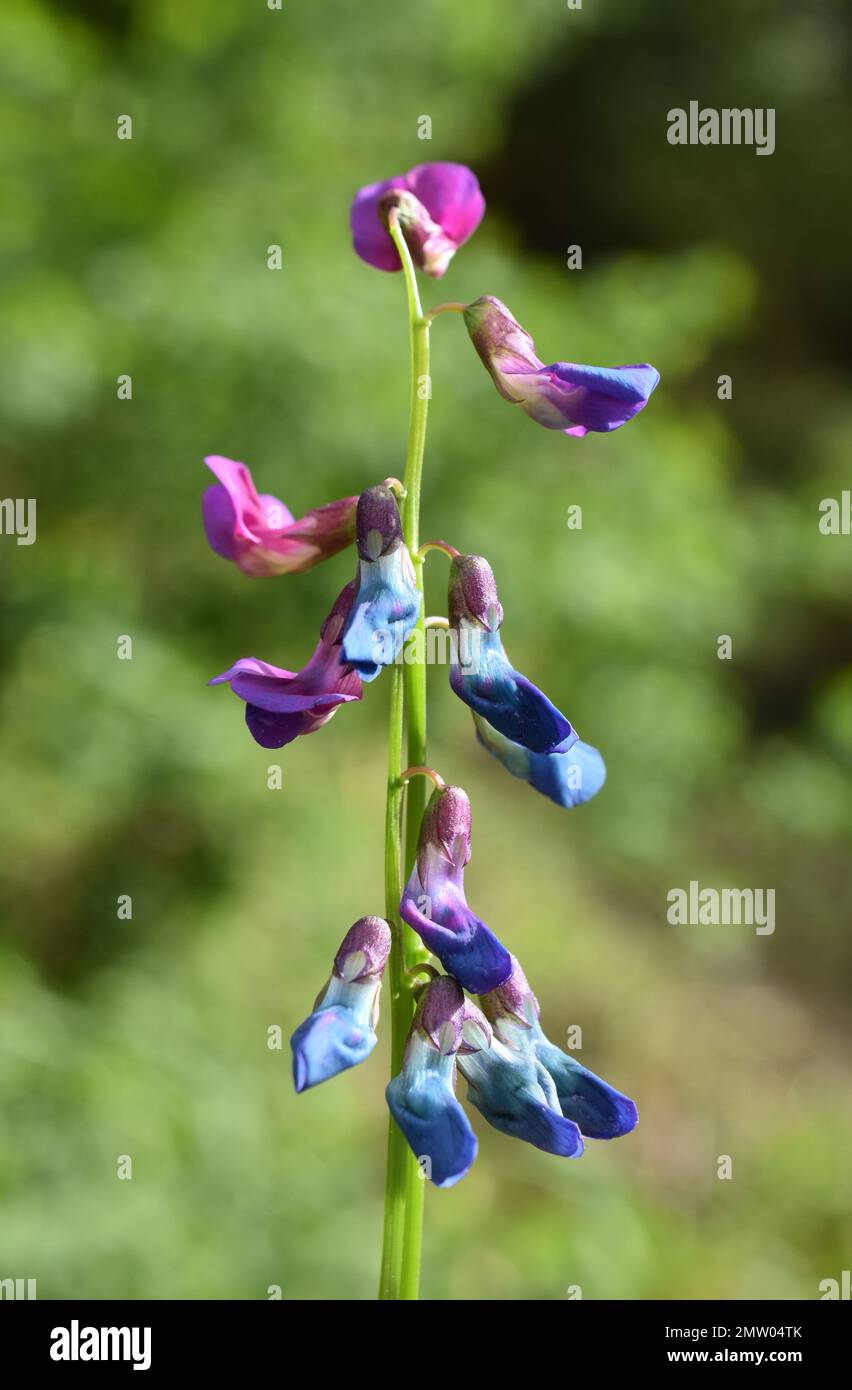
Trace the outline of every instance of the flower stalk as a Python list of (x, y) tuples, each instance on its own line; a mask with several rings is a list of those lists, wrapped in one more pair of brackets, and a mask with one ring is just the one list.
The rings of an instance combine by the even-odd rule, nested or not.
[[(414, 778), (407, 790), (405, 855), (402, 850), (403, 732), (407, 722), (407, 763), (410, 768), (426, 765), (426, 681), (423, 601), (414, 634), (416, 660), (392, 668), (385, 848), (386, 915), (392, 926), (393, 940), (388, 972), (391, 992), (392, 1077), (399, 1072), (416, 1005), (411, 972), (422, 962), (424, 951), (414, 932), (401, 920), (399, 913), (403, 868), (407, 877), (414, 859), (420, 823), (426, 803), (426, 779)], [(416, 1300), (418, 1296), (425, 1183), (419, 1165), (396, 1121), (390, 1116), (389, 1127), (383, 1248), (379, 1295), (381, 1300)], [(418, 591), (423, 592), (423, 555), (418, 555), (420, 498), (429, 398), (429, 323), (423, 319), (414, 266), (394, 209), (390, 212), (387, 226), (402, 262), (407, 292), (411, 375), (409, 425), (402, 510), (404, 541), (412, 556)]]

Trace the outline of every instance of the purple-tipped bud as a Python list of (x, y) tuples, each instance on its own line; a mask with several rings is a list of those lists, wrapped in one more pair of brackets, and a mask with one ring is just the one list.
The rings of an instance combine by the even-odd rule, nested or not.
[(421, 1031), (442, 1056), (455, 1055), (462, 1042), (462, 1027), (464, 1020), (465, 997), (461, 987), (456, 981), (448, 976), (439, 976), (428, 985), (419, 1001), (412, 1027)]
[(448, 590), (448, 613), (451, 628), (457, 629), (462, 622), (479, 625), (489, 632), (497, 631), (503, 622), (503, 613), (492, 568), (484, 557), (473, 555), (459, 555), (453, 559), (450, 570)]
[(392, 941), (391, 931), (386, 919), (374, 916), (367, 916), (358, 920), (347, 933), (335, 957), (334, 974), (340, 979), (348, 982), (365, 980), (372, 977), (381, 977), (389, 957)]
[(356, 513), (356, 536), (359, 555), (364, 561), (373, 562), (390, 553), (403, 543), (403, 529), (396, 496), (390, 488), (383, 484), (368, 489), (359, 496)]
[(452, 867), (464, 867), (469, 862), (471, 854), (471, 829), (472, 817), (470, 799), (461, 787), (450, 785), (434, 791), (422, 818), (417, 854), (418, 866), (422, 878), (429, 870), (430, 851), (438, 849)]

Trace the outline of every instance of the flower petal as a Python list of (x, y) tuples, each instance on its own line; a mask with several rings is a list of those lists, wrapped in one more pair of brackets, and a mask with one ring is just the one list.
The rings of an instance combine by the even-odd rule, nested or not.
[(536, 1055), (553, 1079), (563, 1114), (575, 1122), (584, 1135), (597, 1139), (612, 1139), (628, 1133), (634, 1129), (638, 1121), (637, 1109), (634, 1102), (577, 1062), (543, 1037), (534, 1042)]
[(316, 1010), (294, 1033), (291, 1040), (295, 1089), (299, 1093), (328, 1079), (361, 1062), (371, 1053), (377, 1042), (376, 1033), (361, 1023), (349, 1009), (339, 1005)]
[(433, 1070), (412, 1078), (402, 1073), (391, 1081), (386, 1090), (387, 1102), (393, 1116), (418, 1161), (429, 1160), (424, 1166), (425, 1173), (438, 1188), (450, 1188), (466, 1175), (476, 1158), (478, 1147), (476, 1138), (462, 1107), (441, 1075)]

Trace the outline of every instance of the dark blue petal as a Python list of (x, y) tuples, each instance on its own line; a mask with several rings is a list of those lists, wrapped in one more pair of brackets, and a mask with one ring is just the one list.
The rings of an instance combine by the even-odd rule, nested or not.
[(300, 1025), (291, 1038), (295, 1090), (300, 1093), (365, 1060), (377, 1043), (376, 1033), (359, 1022), (350, 1010), (339, 1004), (318, 1010)]
[(416, 1158), (430, 1160), (426, 1173), (437, 1187), (450, 1187), (466, 1175), (476, 1158), (478, 1143), (463, 1109), (452, 1093), (446, 1081), (435, 1071), (409, 1078), (403, 1073), (394, 1078), (386, 1089), (387, 1103)]
[(459, 895), (450, 900), (436, 895), (430, 901), (430, 915), (426, 915), (417, 904), (424, 895), (420, 882), (413, 879), (405, 890), (400, 906), (401, 916), (420, 936), (425, 945), (440, 961), (447, 973), (453, 976), (470, 993), (483, 995), (508, 980), (512, 970), (512, 955), (482, 920), (476, 916)]
[(611, 1139), (628, 1133), (637, 1125), (638, 1115), (634, 1102), (588, 1070), (547, 1040), (535, 1042), (535, 1053), (553, 1079), (563, 1113), (575, 1122), (586, 1137), (598, 1139)]
[(577, 738), (569, 721), (535, 685), (510, 665), (498, 633), (481, 633), (477, 658), (466, 667), (458, 664), (451, 665), (450, 678), (452, 689), (472, 709), (507, 738), (533, 752), (546, 753), (569, 747)]

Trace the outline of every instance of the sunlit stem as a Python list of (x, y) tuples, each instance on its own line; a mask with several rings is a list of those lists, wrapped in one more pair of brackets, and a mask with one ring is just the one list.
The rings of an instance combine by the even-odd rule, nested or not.
[[(424, 949), (416, 935), (399, 917), (403, 873), (409, 874), (425, 803), (425, 781), (418, 777), (408, 789), (406, 812), (406, 853), (402, 854), (402, 753), (404, 720), (408, 729), (408, 763), (415, 767), (426, 766), (426, 691), (425, 638), (412, 643), (414, 660), (392, 667), (385, 856), (386, 915), (392, 924), (393, 942), (388, 970), (391, 996), (391, 1076), (401, 1069), (406, 1040), (416, 1006), (412, 971), (423, 962)], [(382, 1262), (379, 1297), (384, 1300), (414, 1300), (418, 1297), (425, 1182), (421, 1168), (394, 1120), (390, 1116)], [(421, 600), (417, 632), (424, 633), (422, 557), (418, 557), (420, 494), (428, 405), (431, 389), (429, 374), (429, 321), (423, 318), (413, 263), (394, 211), (389, 211), (388, 228), (402, 262), (407, 293), (411, 372), (409, 428), (402, 498), (403, 535), (411, 556)]]

